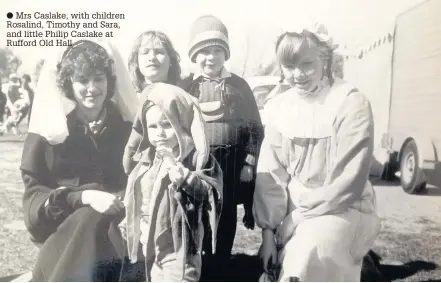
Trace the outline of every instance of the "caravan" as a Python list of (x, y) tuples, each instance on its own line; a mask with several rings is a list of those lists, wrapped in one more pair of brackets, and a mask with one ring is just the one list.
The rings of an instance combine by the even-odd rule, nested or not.
[(375, 141), (377, 157), (381, 151), (387, 152), (383, 174), (384, 179), (391, 180), (398, 172), (404, 192), (416, 193), (422, 190), (427, 185), (431, 185), (441, 188), (441, 20), (439, 13), (441, 9), (441, 0), (430, 0), (420, 4), (401, 14), (397, 17), (394, 24), (381, 35), (368, 47), (354, 54), (345, 54), (345, 79), (354, 84), (370, 99), (375, 119)]

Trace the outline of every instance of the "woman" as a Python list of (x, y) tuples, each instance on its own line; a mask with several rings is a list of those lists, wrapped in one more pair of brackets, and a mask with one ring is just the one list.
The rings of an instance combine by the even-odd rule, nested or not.
[[(149, 88), (152, 84), (161, 82), (175, 85), (180, 81), (181, 69), (179, 64), (180, 58), (171, 41), (164, 33), (157, 31), (145, 31), (136, 40), (129, 58), (128, 66), (133, 86), (138, 95), (141, 106), (146, 99), (145, 95), (150, 92), (142, 90)], [(126, 147), (123, 162), (127, 174), (129, 174), (135, 165), (132, 158), (137, 149), (142, 138), (142, 127), (140, 117), (136, 117), (133, 125), (133, 129)]]
[(332, 78), (331, 65), (334, 46), (324, 27), (317, 25), (312, 29), (304, 30), (299, 33), (285, 33), (277, 40), (276, 53), (285, 79), (293, 88), (275, 98), (268, 105), (268, 122), (259, 160), (257, 181), (254, 199), (254, 215), (258, 226), (262, 228), (263, 240), (261, 251), (265, 272), (263, 280), (296, 281), (359, 281), (363, 256), (368, 252), (379, 232), (380, 223), (376, 212), (374, 191), (368, 179), (373, 150), (374, 127), (370, 104), (363, 94), (343, 81)]
[(21, 165), (22, 177), (25, 187), (23, 199), (25, 224), (33, 239), (41, 248), (33, 272), (33, 281), (111, 281), (119, 279), (120, 266), (118, 262), (123, 254), (123, 240), (116, 225), (124, 216), (124, 205), (120, 199), (124, 194), (127, 179), (121, 163), (124, 147), (130, 133), (130, 121), (134, 115), (130, 110), (136, 102), (136, 97), (128, 83), (124, 84), (124, 67), (118, 54), (105, 42), (99, 43), (86, 40), (81, 40), (61, 51), (59, 56), (46, 61), (44, 65), (35, 97), (28, 135), (25, 140)]

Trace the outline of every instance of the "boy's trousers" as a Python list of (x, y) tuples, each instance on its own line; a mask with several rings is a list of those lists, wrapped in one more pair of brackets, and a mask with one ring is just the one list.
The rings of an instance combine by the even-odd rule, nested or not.
[[(223, 172), (223, 180), (224, 184), (223, 189), (223, 204), (217, 234), (215, 258), (221, 262), (228, 259), (230, 257), (235, 237), (237, 222), (237, 212), (236, 193), (239, 188), (240, 190), (240, 174), (243, 167), (243, 162), (245, 154), (241, 147), (237, 146), (222, 145), (220, 146), (211, 146), (211, 152), (218, 162)], [(205, 253), (211, 254), (211, 241), (207, 236), (204, 241), (204, 249)], [(204, 234), (208, 236), (209, 232)]]

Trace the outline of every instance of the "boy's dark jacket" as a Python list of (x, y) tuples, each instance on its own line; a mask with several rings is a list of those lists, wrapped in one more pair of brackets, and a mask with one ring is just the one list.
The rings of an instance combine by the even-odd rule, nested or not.
[[(217, 125), (214, 127), (221, 127), (226, 124), (235, 127), (240, 132), (237, 136), (237, 140), (229, 140), (229, 145), (239, 147), (243, 149), (245, 153), (251, 155), (257, 159), (259, 153), (260, 145), (263, 139), (263, 127), (257, 106), (251, 89), (245, 80), (231, 72), (231, 77), (225, 78), (224, 85), (224, 93), (226, 109), (230, 111), (226, 118), (222, 118), (217, 121), (212, 121)], [(201, 103), (201, 97), (199, 89), (199, 84), (205, 80), (202, 76), (198, 78), (194, 79), (194, 74), (191, 74), (179, 82), (178, 86), (182, 88), (187, 92), (199, 99)], [(221, 137), (214, 137), (210, 144), (215, 145), (223, 145), (216, 142)], [(210, 97), (204, 97), (203, 101), (210, 100)], [(209, 124), (213, 122), (207, 121)]]
[[(257, 166), (260, 148), (264, 134), (261, 119), (253, 93), (248, 84), (244, 79), (231, 72), (231, 76), (224, 79), (221, 85), (223, 92), (221, 96), (226, 107), (223, 108), (225, 112), (229, 112), (225, 116), (218, 120), (212, 121), (207, 121), (207, 128), (211, 146), (222, 145), (233, 146), (235, 162), (237, 170), (231, 175), (239, 177), (243, 166), (247, 164), (246, 159), (251, 156)], [(237, 184), (241, 183), (240, 187), (235, 190), (234, 202), (238, 204), (243, 203), (246, 215), (249, 219), (251, 214), (253, 199), (254, 186), (256, 174), (256, 166), (254, 166), (254, 178), (251, 182), (243, 183), (233, 180), (229, 180), (232, 184)], [(216, 99), (208, 86), (208, 94), (201, 95), (200, 84), (205, 83), (207, 79), (201, 76), (195, 79), (193, 74), (191, 74), (179, 82), (178, 86), (197, 98), (202, 108), (202, 101), (211, 101)], [(222, 169), (225, 165), (221, 164)], [(255, 226), (251, 223), (251, 227)]]

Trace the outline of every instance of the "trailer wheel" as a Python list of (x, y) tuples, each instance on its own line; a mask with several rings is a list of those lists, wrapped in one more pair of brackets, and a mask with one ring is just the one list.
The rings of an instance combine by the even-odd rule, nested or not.
[(419, 162), (419, 157), (417, 145), (414, 140), (409, 140), (411, 141), (407, 142), (403, 150), (400, 160), (400, 175), (401, 185), (404, 191), (410, 194), (414, 194), (419, 192), (425, 188), (425, 182), (423, 182), (422, 173)]

